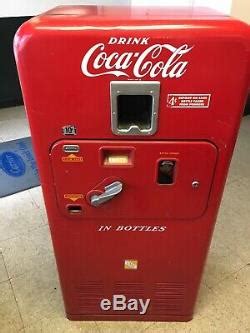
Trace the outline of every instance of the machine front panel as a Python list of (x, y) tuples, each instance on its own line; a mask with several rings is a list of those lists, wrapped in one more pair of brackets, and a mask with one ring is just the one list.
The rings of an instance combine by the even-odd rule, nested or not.
[(51, 152), (51, 161), (53, 169), (54, 181), (58, 205), (61, 213), (73, 218), (92, 219), (102, 219), (103, 217), (111, 219), (153, 218), (176, 219), (190, 219), (200, 217), (204, 212), (207, 205), (216, 162), (217, 150), (215, 146), (206, 142), (171, 142), (105, 141), (75, 140), (62, 140), (53, 146)]

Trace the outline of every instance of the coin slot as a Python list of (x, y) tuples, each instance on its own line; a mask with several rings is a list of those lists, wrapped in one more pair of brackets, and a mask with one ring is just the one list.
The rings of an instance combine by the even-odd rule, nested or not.
[(161, 184), (170, 185), (174, 183), (175, 167), (176, 162), (173, 160), (160, 160), (158, 164), (158, 169), (157, 180), (158, 184)]

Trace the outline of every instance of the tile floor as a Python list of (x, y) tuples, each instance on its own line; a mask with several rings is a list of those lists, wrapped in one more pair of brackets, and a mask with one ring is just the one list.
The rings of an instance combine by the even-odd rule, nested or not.
[[(99, 333), (110, 332), (123, 333), (136, 332), (174, 333), (179, 332), (206, 333), (241, 333), (250, 332), (250, 207), (249, 203), (250, 193), (250, 116), (243, 119), (240, 133), (231, 167), (221, 208), (197, 303), (195, 318), (189, 323), (137, 323), (129, 322), (125, 323), (115, 322), (71, 322), (65, 319), (62, 301), (47, 222), (40, 187), (0, 199), (0, 332), (15, 333), (13, 332), (30, 333), (43, 332), (47, 333), (62, 332), (95, 332)], [(29, 135), (27, 121), (22, 107), (0, 110), (0, 141), (5, 141)]]

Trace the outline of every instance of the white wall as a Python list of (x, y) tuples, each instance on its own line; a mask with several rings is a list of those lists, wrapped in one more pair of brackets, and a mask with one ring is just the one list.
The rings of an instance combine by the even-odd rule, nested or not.
[(250, 24), (250, 0), (233, 0), (232, 9), (232, 16), (233, 16), (242, 20)]
[[(41, 13), (58, 5), (66, 5), (70, 4), (74, 5), (85, 4), (107, 4), (109, 5), (113, 4), (117, 5), (121, 4), (146, 5), (146, 6), (153, 5), (183, 6), (193, 6), (191, 7), (203, 6), (213, 8), (225, 13), (230, 13), (232, 0), (84, 0), (17, 0), (0, 0), (0, 17), (31, 16)], [(243, 16), (250, 16), (250, 0), (234, 0), (235, 11), (237, 13), (241, 10)]]
[[(229, 14), (231, 11), (231, 6), (232, 0), (131, 0), (132, 5), (151, 5), (174, 6), (188, 6), (195, 7), (207, 7), (215, 9), (223, 13)], [(250, 0), (246, 0), (246, 1), (250, 1)]]
[(85, 0), (87, 1), (81, 0), (0, 0), (0, 17), (12, 17), (27, 16), (31, 16), (39, 14), (58, 5), (66, 5), (73, 4), (71, 5), (88, 4), (127, 4), (131, 1), (127, 0)]

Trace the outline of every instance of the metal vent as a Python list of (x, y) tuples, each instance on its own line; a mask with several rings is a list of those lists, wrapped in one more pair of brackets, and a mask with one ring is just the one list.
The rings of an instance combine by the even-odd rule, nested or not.
[[(149, 288), (153, 291), (153, 296), (151, 299), (151, 305), (149, 310), (151, 314), (180, 314), (183, 309), (183, 305), (185, 297), (185, 285), (181, 283), (176, 283), (158, 282), (153, 285), (153, 289)], [(103, 298), (107, 298), (111, 296), (106, 293), (105, 294), (104, 285), (101, 281), (88, 281), (78, 285), (75, 289), (79, 312), (83, 314), (97, 314), (101, 312), (100, 303)], [(128, 298), (146, 298), (146, 294), (148, 294), (145, 288), (144, 283), (140, 282), (126, 282), (118, 281), (114, 283), (113, 290), (113, 294), (120, 294), (124, 295)]]
[(104, 287), (102, 282), (98, 281), (88, 281), (86, 282), (81, 284), (75, 289), (76, 293), (77, 300), (80, 312), (84, 314), (87, 313), (87, 314), (92, 313), (96, 313), (100, 311), (100, 307), (99, 306), (100, 302), (104, 297)]
[(174, 283), (158, 282), (160, 283), (155, 283), (154, 292), (154, 297), (152, 301), (152, 312), (157, 313), (177, 313), (177, 314), (181, 312), (182, 310), (184, 300), (185, 296), (185, 285), (180, 283)]
[(142, 297), (144, 296), (144, 287), (143, 283), (139, 282), (116, 282), (114, 288), (114, 294), (123, 294), (127, 296), (130, 296), (134, 298), (139, 297), (139, 296)]

